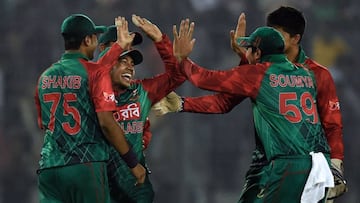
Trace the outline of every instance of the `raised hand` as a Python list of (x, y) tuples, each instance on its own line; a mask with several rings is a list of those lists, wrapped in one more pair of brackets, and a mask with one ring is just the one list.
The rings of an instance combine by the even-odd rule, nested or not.
[(246, 24), (245, 13), (241, 13), (238, 19), (238, 24), (237, 22), (236, 30), (231, 30), (230, 33), (230, 41), (232, 50), (238, 54), (240, 57), (240, 55), (244, 55), (246, 53), (246, 49), (242, 47), (241, 47), (236, 43), (236, 39), (240, 37), (244, 37), (246, 33)]
[(168, 113), (174, 112), (178, 112), (182, 110), (183, 108), (183, 102), (180, 96), (178, 95), (174, 92), (170, 92), (167, 96), (161, 99), (160, 101), (153, 105), (152, 109), (155, 113), (156, 116), (162, 116)]
[(133, 14), (132, 16), (132, 20), (133, 24), (140, 28), (142, 31), (154, 41), (156, 42), (160, 42), (162, 39), (162, 33), (160, 29), (154, 24), (145, 18), (143, 18), (137, 15)]
[(173, 33), (174, 37), (173, 46), (174, 55), (177, 59), (179, 63), (180, 62), (187, 57), (191, 52), (193, 48), (195, 41), (194, 37), (192, 39), (195, 24), (192, 22), (190, 23), (189, 19), (185, 19), (187, 20), (182, 20), (180, 25), (179, 32), (177, 32), (177, 29), (175, 24), (173, 27)]
[(115, 23), (117, 30), (117, 39), (116, 43), (118, 43), (121, 47), (123, 49), (130, 49), (131, 45), (132, 42), (135, 36), (135, 35), (133, 32), (130, 36), (128, 28), (128, 23), (124, 17), (120, 17), (120, 16), (115, 18)]

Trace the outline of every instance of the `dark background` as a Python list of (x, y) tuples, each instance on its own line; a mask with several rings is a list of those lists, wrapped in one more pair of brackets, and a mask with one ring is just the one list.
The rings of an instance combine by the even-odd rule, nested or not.
[[(0, 31), (3, 39), (0, 45), (0, 186), (0, 203), (37, 202), (36, 173), (43, 134), (37, 129), (35, 107), (33, 98), (36, 81), (41, 72), (59, 58), (63, 52), (63, 41), (60, 34), (60, 26), (64, 18), (73, 13), (83, 13), (92, 18), (96, 24), (111, 25), (115, 16), (125, 16), (129, 21), (133, 13), (147, 18), (157, 25), (172, 39), (172, 24), (179, 24), (181, 19), (188, 17), (196, 23), (195, 32), (196, 43), (191, 58), (197, 63), (210, 69), (227, 69), (238, 64), (239, 58), (230, 50), (229, 31), (235, 28), (240, 11), (247, 14), (248, 35), (258, 26), (264, 25), (266, 14), (281, 5), (290, 5), (302, 10), (307, 18), (307, 27), (302, 44), (308, 55), (329, 68), (335, 80), (343, 114), (345, 153), (345, 173), (348, 180), (349, 192), (336, 202), (356, 203), (360, 201), (359, 192), (360, 182), (358, 146), (360, 142), (359, 72), (360, 58), (357, 50), (360, 45), (359, 15), (360, 3), (356, 0), (303, 0), (301, 4), (296, 1), (264, 0), (241, 1), (237, 0), (185, 0), (181, 1), (167, 0), (139, 1), (109, 0), (2, 0), (0, 4)], [(186, 113), (170, 114), (160, 118), (151, 115), (153, 139), (149, 148), (146, 152), (150, 168), (153, 172), (151, 177), (156, 194), (156, 203), (218, 203), (237, 202), (242, 188), (245, 174), (250, 162), (251, 152), (254, 147), (254, 134), (250, 102), (247, 100), (226, 115), (206, 115)], [(150, 77), (165, 70), (151, 41), (144, 36), (144, 43), (138, 47), (143, 53), (145, 61), (136, 68), (138, 78)], [(183, 96), (197, 96), (211, 93), (196, 88), (187, 82), (176, 91)], [(130, 29), (137, 31), (131, 23)]]

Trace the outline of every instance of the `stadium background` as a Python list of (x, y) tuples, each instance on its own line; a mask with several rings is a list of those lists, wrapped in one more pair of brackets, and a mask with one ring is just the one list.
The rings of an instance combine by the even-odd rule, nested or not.
[[(303, 46), (308, 54), (320, 63), (329, 67), (335, 79), (343, 113), (345, 152), (345, 171), (350, 191), (336, 202), (356, 203), (360, 201), (359, 193), (360, 183), (359, 163), (360, 125), (360, 102), (359, 83), (360, 61), (358, 51), (360, 44), (360, 34), (359, 17), (360, 3), (356, 0), (305, 0), (301, 1), (281, 0), (185, 0), (181, 1), (167, 0), (139, 1), (109, 0), (2, 0), (0, 4), (0, 30), (2, 37), (0, 54), (0, 203), (37, 203), (36, 172), (42, 133), (37, 129), (33, 94), (37, 78), (42, 71), (59, 58), (63, 51), (63, 45), (60, 33), (60, 24), (65, 17), (72, 13), (83, 13), (91, 17), (98, 24), (110, 25), (116, 15), (124, 16), (129, 20), (133, 13), (147, 18), (159, 26), (161, 30), (172, 38), (172, 25), (187, 17), (196, 22), (195, 33), (196, 43), (191, 58), (203, 66), (214, 69), (226, 69), (238, 64), (238, 57), (230, 50), (229, 39), (229, 30), (235, 28), (238, 16), (243, 10), (247, 16), (247, 33), (251, 33), (257, 26), (264, 25), (266, 14), (281, 5), (290, 5), (304, 11), (308, 24), (303, 41)], [(156, 202), (161, 203), (216, 203), (237, 202), (254, 145), (252, 119), (250, 102), (246, 100), (226, 115), (205, 115), (185, 113), (167, 115), (161, 118), (151, 117), (153, 136), (153, 140), (146, 154), (153, 173), (151, 177), (156, 193)], [(145, 37), (144, 43), (138, 47), (144, 53), (145, 61), (136, 68), (138, 78), (149, 77), (164, 70), (157, 53), (149, 39)], [(197, 96), (211, 93), (194, 88), (187, 82), (176, 91), (182, 95)], [(132, 24), (129, 29), (136, 31)]]

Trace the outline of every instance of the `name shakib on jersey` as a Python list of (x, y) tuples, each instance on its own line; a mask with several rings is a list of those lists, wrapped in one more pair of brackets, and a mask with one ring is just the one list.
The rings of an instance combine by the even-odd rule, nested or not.
[(41, 80), (42, 85), (42, 89), (54, 88), (58, 88), (65, 89), (65, 88), (70, 89), (79, 89), (81, 86), (81, 76), (75, 75), (62, 76), (56, 75), (52, 75), (54, 76), (43, 76)]
[(314, 88), (314, 85), (313, 78), (309, 76), (289, 75), (280, 74), (278, 75), (274, 74), (270, 74), (269, 78), (271, 87), (279, 87), (277, 86), (284, 87), (301, 87)]

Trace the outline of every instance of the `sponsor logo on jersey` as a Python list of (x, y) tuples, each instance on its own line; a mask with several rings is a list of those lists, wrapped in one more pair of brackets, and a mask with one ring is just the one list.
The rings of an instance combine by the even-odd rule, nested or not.
[(120, 125), (122, 129), (123, 129), (125, 134), (132, 134), (139, 133), (143, 133), (144, 127), (144, 122), (142, 121), (131, 121), (127, 122), (121, 122)]
[(103, 92), (104, 100), (107, 102), (116, 102), (117, 104), (114, 93), (113, 92), (109, 93), (107, 92)]
[(340, 110), (340, 105), (339, 101), (329, 101), (329, 109), (332, 111)]
[(138, 102), (134, 103), (128, 104), (118, 107), (118, 110), (114, 113), (114, 117), (116, 121), (133, 120), (137, 120), (140, 118), (141, 112), (140, 107), (140, 103)]
[(134, 90), (133, 91), (131, 97), (129, 100), (129, 101), (134, 102), (138, 101), (139, 97), (138, 90), (136, 89)]

